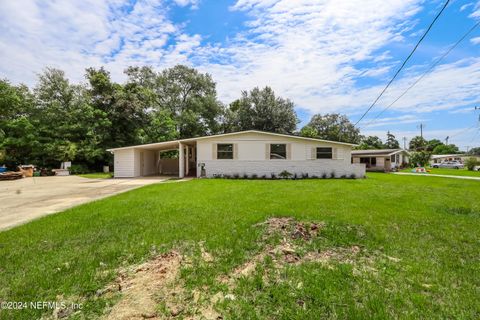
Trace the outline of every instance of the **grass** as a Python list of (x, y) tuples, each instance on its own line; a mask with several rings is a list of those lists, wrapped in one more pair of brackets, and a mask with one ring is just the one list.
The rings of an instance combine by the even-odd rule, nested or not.
[(84, 178), (97, 179), (108, 179), (113, 177), (113, 174), (111, 173), (106, 173), (101, 172), (97, 173), (95, 173), (81, 174), (77, 175)]
[[(427, 170), (429, 170), (431, 174), (451, 175), (462, 176), (467, 176), (480, 177), (480, 171), (470, 171), (465, 168), (464, 169), (460, 169), (440, 168), (427, 168)], [(399, 172), (412, 172), (412, 168), (407, 168), (409, 169), (404, 169)]]
[[(237, 299), (220, 302), (217, 307), (226, 318), (325, 319), (347, 318), (476, 319), (480, 318), (479, 279), (480, 239), (480, 184), (476, 181), (439, 178), (421, 179), (415, 177), (373, 173), (363, 180), (299, 180), (295, 181), (227, 180), (217, 179), (152, 185), (67, 210), (0, 233), (0, 301), (56, 301), (62, 297), (84, 304), (81, 313), (74, 315), (73, 319), (100, 317), (111, 300), (97, 297), (95, 293), (113, 280), (119, 267), (139, 263), (152, 256), (176, 248), (193, 249), (199, 241), (205, 241), (204, 246), (215, 258), (215, 264), (194, 263), (182, 270), (181, 275), (186, 287), (212, 293), (227, 290), (215, 279), (230, 272), (262, 249), (262, 230), (254, 225), (273, 216), (291, 216), (304, 221), (323, 221), (327, 225), (309, 246), (318, 249), (358, 246), (373, 257), (367, 266), (361, 261), (350, 263), (339, 261), (328, 265), (309, 263), (284, 267), (277, 278), (268, 278), (273, 265), (268, 259), (258, 266), (252, 276), (240, 279), (233, 293)], [(35, 319), (48, 311), (29, 309), (22, 310), (0, 310), (0, 319)], [(374, 271), (358, 272), (367, 268)]]

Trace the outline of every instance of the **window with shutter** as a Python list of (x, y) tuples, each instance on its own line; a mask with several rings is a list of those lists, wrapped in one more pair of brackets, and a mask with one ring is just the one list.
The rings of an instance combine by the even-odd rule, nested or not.
[(233, 159), (234, 155), (233, 144), (217, 144), (217, 159)]
[(286, 159), (287, 157), (287, 145), (285, 144), (270, 144), (270, 159)]
[(316, 159), (332, 159), (333, 157), (333, 151), (331, 147), (317, 147), (316, 150)]

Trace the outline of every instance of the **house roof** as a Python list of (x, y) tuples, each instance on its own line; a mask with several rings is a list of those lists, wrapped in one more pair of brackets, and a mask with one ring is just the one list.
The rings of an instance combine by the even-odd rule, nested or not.
[(390, 156), (399, 153), (404, 152), (408, 154), (408, 151), (407, 151), (403, 149), (371, 149), (367, 150), (352, 150), (352, 156)]
[(462, 157), (467, 155), (463, 154), (447, 154), (445, 155), (432, 155), (431, 158), (434, 159), (442, 158), (453, 157)]
[(230, 136), (235, 135), (239, 135), (249, 133), (253, 133), (290, 138), (309, 141), (323, 142), (342, 145), (351, 146), (356, 146), (356, 144), (326, 140), (313, 138), (304, 137), (292, 135), (268, 132), (256, 130), (246, 130), (237, 132), (213, 135), (198, 137), (183, 139), (174, 140), (162, 142), (147, 144), (129, 146), (123, 147), (106, 149), (111, 152), (117, 150), (121, 150), (135, 148), (150, 149), (167, 148), (172, 147), (172, 150), (178, 146), (178, 143), (186, 143), (201, 140), (213, 138)]

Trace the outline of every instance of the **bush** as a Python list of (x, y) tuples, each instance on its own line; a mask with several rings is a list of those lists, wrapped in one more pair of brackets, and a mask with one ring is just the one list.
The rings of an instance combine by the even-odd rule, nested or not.
[(281, 178), (284, 179), (288, 179), (292, 177), (294, 175), (286, 170), (283, 171), (279, 174), (280, 179)]
[(79, 174), (83, 174), (90, 173), (90, 171), (88, 167), (84, 164), (72, 164), (72, 165), (69, 169), (69, 173), (73, 175)]
[(330, 174), (330, 178), (332, 179), (335, 178), (335, 173), (333, 170)]
[(275, 173), (271, 173), (271, 179), (276, 179), (277, 178)]
[(465, 165), (469, 171), (473, 171), (475, 167), (475, 166), (479, 165), (479, 163), (476, 159), (475, 157), (470, 157), (465, 161)]
[(352, 179), (356, 179), (356, 175), (353, 173), (351, 174), (350, 175), (351, 180)]
[(322, 179), (326, 179), (327, 177), (327, 173), (325, 172), (323, 173), (322, 173), (321, 177)]
[(422, 167), (426, 166), (429, 162), (431, 157), (431, 153), (424, 151), (421, 151), (417, 152), (412, 152), (409, 160), (412, 167), (414, 167), (418, 166)]
[(258, 177), (258, 175), (256, 174), (252, 174), (251, 177), (251, 179), (257, 179)]
[(302, 173), (301, 177), (303, 178), (301, 179), (308, 179), (309, 178), (309, 174), (307, 173)]

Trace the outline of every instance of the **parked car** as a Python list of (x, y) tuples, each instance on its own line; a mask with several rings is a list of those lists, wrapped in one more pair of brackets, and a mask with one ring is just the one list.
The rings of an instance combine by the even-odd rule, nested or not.
[(457, 169), (464, 168), (464, 164), (458, 161), (447, 161), (445, 162), (432, 164), (432, 167), (435, 168), (450, 168)]
[(480, 164), (479, 166), (475, 166), (473, 170), (474, 171), (480, 171)]

